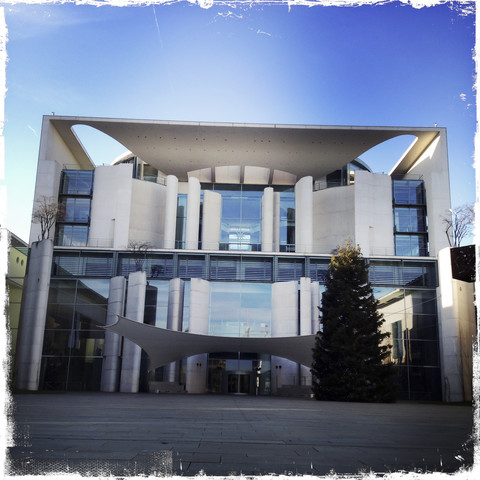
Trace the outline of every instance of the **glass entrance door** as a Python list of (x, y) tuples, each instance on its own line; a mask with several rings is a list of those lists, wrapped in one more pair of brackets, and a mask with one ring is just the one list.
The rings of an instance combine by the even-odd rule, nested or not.
[(244, 394), (248, 395), (250, 392), (250, 374), (246, 373), (231, 373), (227, 372), (228, 378), (228, 390), (227, 390), (229, 394)]

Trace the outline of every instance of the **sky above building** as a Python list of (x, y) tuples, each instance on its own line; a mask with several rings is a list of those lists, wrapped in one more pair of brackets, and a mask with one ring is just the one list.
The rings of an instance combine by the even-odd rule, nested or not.
[[(63, 4), (43, 5), (4, 5), (8, 34), (7, 92), (5, 102), (5, 134), (7, 202), (7, 229), (28, 240), (42, 118), (44, 114), (187, 121), (330, 125), (447, 127), (451, 181), (451, 199), (453, 207), (475, 201), (474, 156), (474, 137), (476, 126), (476, 108), (474, 87), (474, 14), (465, 14), (465, 4), (459, 2), (420, 8), (398, 2), (375, 6), (367, 5), (354, 7), (265, 5), (232, 3), (204, 8), (190, 2), (174, 2), (169, 5), (119, 7)], [(76, 130), (96, 165), (108, 164), (126, 149), (114, 141), (85, 126)], [(379, 147), (362, 157), (374, 172), (389, 172), (411, 140), (399, 138)]]

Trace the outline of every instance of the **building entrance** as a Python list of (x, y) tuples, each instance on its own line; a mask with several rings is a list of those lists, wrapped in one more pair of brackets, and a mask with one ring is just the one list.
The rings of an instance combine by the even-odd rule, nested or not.
[(243, 373), (239, 372), (235, 373), (226, 372), (227, 376), (227, 393), (231, 394), (248, 395), (250, 392), (250, 379), (251, 375), (247, 373)]
[(217, 352), (209, 354), (208, 367), (207, 392), (211, 393), (237, 395), (270, 395), (270, 355), (240, 352)]

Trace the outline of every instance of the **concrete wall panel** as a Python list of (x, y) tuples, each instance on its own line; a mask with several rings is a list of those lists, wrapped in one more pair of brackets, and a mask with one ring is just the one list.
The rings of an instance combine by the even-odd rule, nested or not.
[(264, 189), (264, 194), (262, 198), (262, 228), (261, 232), (262, 238), (262, 251), (267, 252), (273, 252), (274, 232), (274, 192), (273, 188), (269, 187)]
[(130, 217), (128, 237), (128, 242), (146, 243), (150, 244), (153, 248), (160, 248), (164, 243), (165, 208), (167, 187), (160, 184), (133, 179), (132, 186), (132, 200), (130, 212)]
[[(106, 331), (104, 345), (104, 359), (102, 369), (101, 385), (100, 390), (106, 392), (115, 392), (118, 388), (121, 360), (120, 356), (121, 352), (121, 337), (113, 332)], [(122, 276), (118, 276), (110, 279), (106, 324), (109, 325), (116, 323), (117, 319), (117, 315), (124, 315), (126, 284), (126, 279)]]
[(222, 197), (220, 193), (209, 191), (204, 191), (203, 208), (202, 235), (202, 250), (219, 250), (221, 225)]
[(166, 180), (166, 194), (165, 205), (164, 228), (164, 239), (163, 248), (171, 249), (175, 248), (176, 228), (177, 207), (178, 187), (178, 178), (170, 174)]
[(295, 186), (295, 252), (308, 253), (313, 252), (313, 179), (310, 175), (299, 180)]
[(25, 278), (18, 333), (16, 351), (15, 380), (17, 388), (29, 390), (38, 390), (47, 309), (53, 251), (53, 240), (46, 239), (42, 241), (32, 243), (28, 263), (28, 272)]
[(186, 228), (186, 249), (197, 250), (198, 248), (199, 227), (200, 217), (200, 183), (198, 179), (192, 176), (188, 181), (187, 211)]
[[(134, 393), (138, 392), (140, 375), (141, 349), (139, 346), (127, 339), (124, 339), (123, 344), (122, 365), (120, 383), (120, 392)], [(143, 324), (144, 317), (146, 285), (146, 274), (143, 270), (138, 272), (130, 273), (128, 278), (127, 299), (125, 317)]]
[(96, 168), (91, 210), (91, 218), (89, 240), (89, 246), (100, 247), (111, 247), (119, 249), (126, 248), (129, 242), (129, 227), (132, 198), (133, 181), (131, 163), (113, 166), (100, 166)]

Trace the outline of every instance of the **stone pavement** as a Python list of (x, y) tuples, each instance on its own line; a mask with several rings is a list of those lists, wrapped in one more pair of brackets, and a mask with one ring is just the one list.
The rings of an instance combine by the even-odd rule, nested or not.
[(43, 474), (49, 472), (79, 472), (89, 476), (194, 475), (201, 471), (208, 475), (312, 474), (324, 475), (332, 471), (352, 474), (363, 471), (381, 472), (411, 470), (454, 472), (462, 466), (471, 466), (473, 461), (472, 422), (472, 407), (438, 404), (371, 404), (327, 402), (296, 398), (203, 395), (93, 393), (15, 394), (11, 417), (15, 423), (14, 446), (9, 448), (9, 475)]

